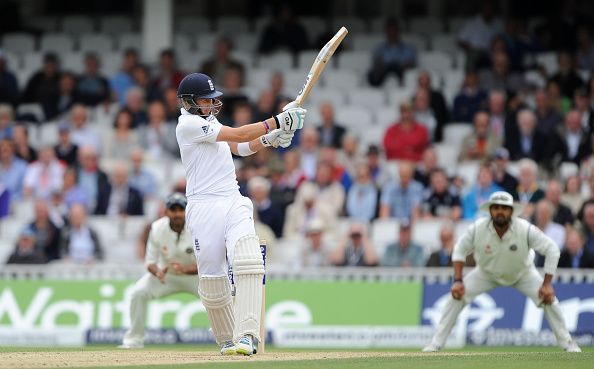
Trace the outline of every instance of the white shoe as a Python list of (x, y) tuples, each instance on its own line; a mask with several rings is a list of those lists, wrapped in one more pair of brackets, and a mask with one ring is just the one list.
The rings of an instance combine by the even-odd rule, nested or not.
[(582, 352), (581, 348), (578, 346), (576, 342), (572, 340), (573, 341), (570, 341), (568, 345), (565, 349), (566, 352), (575, 353), (577, 353)]
[(432, 343), (426, 346), (422, 349), (422, 352), (438, 352), (441, 348), (441, 347)]
[(129, 343), (127, 344), (123, 344), (118, 346), (118, 348), (123, 349), (140, 349), (144, 348), (144, 344), (137, 343), (133, 344), (129, 344)]
[(225, 356), (229, 355), (233, 355), (237, 354), (235, 345), (232, 340), (231, 340), (223, 342), (220, 346), (221, 347), (220, 351), (221, 355)]
[(249, 356), (250, 356), (256, 353), (255, 352), (253, 337), (250, 335), (244, 335), (244, 336), (240, 338), (240, 339), (235, 346), (236, 348), (236, 353), (239, 354)]

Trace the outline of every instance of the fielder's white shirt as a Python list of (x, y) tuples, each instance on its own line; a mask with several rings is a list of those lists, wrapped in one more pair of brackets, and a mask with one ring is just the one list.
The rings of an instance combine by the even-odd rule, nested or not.
[(216, 139), (223, 125), (212, 115), (205, 119), (197, 115), (189, 114), (185, 109), (181, 109), (181, 115), (178, 119), (178, 124), (176, 128), (176, 135), (187, 179), (186, 196), (189, 200), (203, 199), (215, 196), (228, 195), (238, 191), (239, 187), (236, 180), (235, 169), (229, 145), (225, 142), (217, 142)]
[(548, 274), (554, 274), (559, 260), (560, 252), (558, 247), (553, 240), (546, 236), (540, 229), (523, 219), (514, 217), (508, 229), (501, 239), (497, 234), (490, 218), (480, 218), (472, 224), (454, 246), (452, 260), (464, 262), (467, 255), (473, 253), (477, 264), (483, 271), (492, 276), (493, 280), (502, 285), (511, 285), (518, 281), (524, 273), (534, 267), (534, 250), (545, 256), (544, 272)]
[[(155, 264), (160, 268), (164, 267), (169, 263), (176, 262), (182, 265), (191, 265), (196, 263), (193, 246), (193, 239), (186, 226), (180, 234), (171, 229), (169, 222), (169, 218), (165, 216), (157, 220), (152, 223), (146, 248), (145, 261), (145, 265)], [(175, 273), (174, 269), (170, 268), (167, 273)]]

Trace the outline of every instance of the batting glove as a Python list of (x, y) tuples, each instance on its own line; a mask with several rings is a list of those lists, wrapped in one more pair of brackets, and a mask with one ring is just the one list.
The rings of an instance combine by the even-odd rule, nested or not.
[(295, 131), (302, 128), (304, 123), (305, 117), (307, 110), (302, 108), (291, 108), (279, 114), (274, 117), (278, 128), (286, 132), (291, 131)]
[(293, 101), (285, 105), (282, 109), (283, 112), (293, 108), (300, 108), (300, 104), (299, 106), (296, 101)]
[(272, 146), (272, 147), (276, 148), (280, 146), (283, 147), (288, 147), (291, 143), (292, 138), (295, 132), (286, 132), (279, 129), (275, 129), (269, 133), (260, 137), (260, 140), (263, 146), (268, 147)]

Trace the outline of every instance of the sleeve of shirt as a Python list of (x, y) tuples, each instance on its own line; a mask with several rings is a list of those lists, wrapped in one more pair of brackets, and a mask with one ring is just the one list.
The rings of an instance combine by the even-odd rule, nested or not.
[(157, 264), (159, 257), (159, 252), (160, 252), (158, 243), (156, 239), (156, 231), (153, 223), (150, 231), (146, 247), (145, 260), (145, 265), (147, 266), (151, 264)]
[(560, 251), (558, 247), (552, 239), (544, 234), (540, 229), (530, 224), (527, 233), (528, 231), (528, 246), (530, 247), (540, 254), (546, 257), (543, 270), (547, 274), (555, 274), (560, 256)]
[(468, 255), (474, 252), (474, 246), (473, 242), (474, 238), (474, 234), (476, 231), (476, 224), (473, 224), (468, 228), (460, 239), (456, 243), (453, 250), (452, 257), (452, 261), (465, 262)]
[(382, 188), (380, 200), (381, 205), (390, 205), (391, 201), (390, 202), (391, 193), (393, 189), (394, 185), (390, 183), (386, 183)]
[(27, 166), (25, 172), (23, 180), (23, 186), (26, 187), (34, 187), (36, 182), (36, 171), (34, 166)]
[(179, 124), (177, 133), (178, 137), (182, 137), (185, 142), (193, 143), (196, 144), (205, 142), (212, 143), (216, 142), (217, 137), (221, 129), (222, 125), (214, 122), (209, 122), (206, 120), (196, 116), (183, 116), (179, 119), (183, 119), (185, 124)]

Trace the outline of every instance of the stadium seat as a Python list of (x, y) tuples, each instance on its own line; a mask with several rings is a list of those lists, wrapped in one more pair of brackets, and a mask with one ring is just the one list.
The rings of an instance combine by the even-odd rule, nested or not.
[(462, 193), (465, 194), (471, 186), (476, 183), (480, 165), (480, 163), (476, 161), (465, 161), (458, 164), (456, 172), (458, 176), (459, 176), (464, 180), (464, 184)]
[(414, 33), (429, 35), (434, 34), (438, 34), (444, 32), (444, 25), (441, 19), (437, 18), (429, 17), (413, 17), (408, 20), (408, 31)]
[(221, 34), (231, 35), (235, 35), (249, 32), (249, 25), (247, 20), (245, 17), (235, 16), (224, 16), (219, 18), (216, 22), (216, 31)]
[(21, 60), (20, 56), (12, 52), (8, 51), (4, 51), (4, 55), (3, 55), (6, 61), (6, 63), (7, 69), (12, 70), (16, 70), (21, 69)]
[(344, 51), (338, 55), (338, 65), (340, 69), (344, 69), (356, 71), (358, 73), (367, 73), (371, 67), (372, 63), (372, 54), (368, 51)]
[(349, 106), (335, 107), (335, 112), (336, 120), (355, 132), (355, 133), (365, 129), (370, 129), (370, 127), (373, 123), (373, 118), (371, 112), (371, 108), (367, 108), (351, 105), (347, 105)]
[(260, 35), (265, 28), (271, 21), (271, 17), (267, 16), (263, 16), (265, 17), (259, 17), (254, 20), (253, 23), (254, 32)]
[(73, 52), (75, 44), (74, 39), (71, 35), (64, 33), (46, 33), (41, 36), (40, 45), (40, 51), (44, 53), (49, 52), (53, 52), (58, 54), (62, 54), (66, 53)]
[(284, 88), (285, 91), (290, 92), (290, 95), (294, 95), (296, 96), (299, 91), (304, 84), (308, 71), (303, 68), (297, 69), (291, 69), (283, 71)]
[[(404, 88), (415, 91), (418, 84), (418, 77), (422, 69), (418, 68), (409, 69), (404, 72)], [(428, 70), (431, 77), (431, 86), (436, 89), (440, 89), (442, 84), (441, 75), (438, 71), (432, 70)]]
[(142, 38), (140, 33), (123, 33), (116, 36), (117, 38), (117, 49), (123, 51), (129, 48), (133, 48), (139, 50), (142, 45)]
[(93, 34), (82, 34), (79, 39), (79, 50), (82, 52), (94, 52), (99, 55), (107, 52), (111, 52), (114, 50), (112, 37), (104, 34), (91, 33)]
[(123, 16), (114, 15), (110, 16), (104, 16), (99, 19), (99, 31), (102, 33), (117, 35), (119, 34), (132, 32), (134, 29), (134, 18), (127, 16)]
[(427, 38), (424, 36), (420, 34), (412, 33), (403, 33), (401, 36), (402, 41), (414, 47), (418, 53), (419, 52), (424, 51), (428, 49), (428, 45)]
[(76, 53), (66, 53), (61, 56), (61, 63), (62, 69), (76, 73), (80, 73), (84, 71), (84, 53), (74, 52)]
[(524, 77), (526, 80), (526, 82), (531, 84), (537, 87), (538, 88), (544, 88), (546, 85), (546, 80), (543, 76), (541, 72), (537, 70), (529, 70), (525, 72), (524, 73)]
[(384, 33), (385, 29), (386, 18), (382, 17), (378, 17), (373, 19), (372, 19), (370, 23), (370, 31), (373, 33)]
[(452, 69), (443, 74), (444, 87), (451, 88), (455, 89), (459, 91), (463, 84), (465, 76), (465, 72), (460, 69)]
[(374, 109), (380, 106), (385, 106), (387, 101), (385, 92), (381, 89), (365, 88), (351, 89), (347, 94), (348, 100), (351, 105), (356, 105)]
[(434, 144), (433, 146), (437, 154), (439, 166), (445, 169), (448, 175), (454, 175), (456, 172), (457, 161), (460, 149), (458, 145), (449, 144), (449, 143), (444, 142), (442, 143)]
[[(299, 53), (297, 57), (297, 68), (304, 69), (308, 72), (319, 52), (318, 50), (304, 50)], [(326, 66), (329, 68), (335, 64), (331, 61), (329, 65)], [(331, 60), (335, 60), (335, 55)]]
[(197, 37), (196, 42), (196, 49), (206, 54), (213, 54), (215, 50), (215, 43), (221, 36), (217, 34), (213, 33), (202, 33)]
[(120, 68), (122, 63), (123, 55), (119, 52), (113, 52), (109, 53), (105, 53), (99, 56), (101, 61), (100, 68), (101, 73), (105, 76), (113, 76)]
[(32, 53), (27, 53), (23, 55), (22, 62), (22, 68), (25, 70), (33, 72), (38, 70), (41, 68), (43, 55), (39, 52), (30, 52)]
[(545, 52), (543, 53), (536, 54), (536, 62), (541, 65), (545, 68), (548, 75), (551, 76), (558, 71), (557, 53), (553, 52)]
[(2, 38), (2, 49), (19, 54), (23, 54), (27, 53), (34, 52), (35, 48), (35, 39), (32, 35), (24, 33), (6, 33)]
[(203, 62), (208, 56), (201, 52), (197, 51), (189, 51), (183, 52), (179, 51), (176, 56), (177, 63), (180, 69), (186, 72), (198, 71)]
[[(352, 35), (352, 50), (357, 51), (365, 51), (370, 52), (374, 50), (385, 40), (385, 36), (382, 34), (361, 34), (357, 35)], [(372, 54), (368, 54), (370, 58)]]
[(52, 145), (58, 142), (58, 123), (54, 122), (47, 122), (38, 126), (39, 145), (42, 146), (48, 145)]
[(299, 18), (299, 20), (306, 30), (308, 39), (315, 43), (319, 36), (326, 31), (326, 20), (320, 17), (316, 16), (305, 16)]
[[(245, 68), (251, 68), (253, 67), (255, 63), (254, 58), (254, 53), (247, 52), (239, 50), (236, 50), (232, 52), (232, 58), (237, 60), (242, 63)], [(205, 58), (207, 58), (211, 55), (205, 55)]]
[(338, 70), (325, 70), (321, 77), (324, 82), (324, 86), (329, 87), (347, 90), (353, 89), (358, 87), (361, 83), (360, 76), (355, 74), (350, 71), (340, 69)]
[(71, 34), (76, 35), (83, 33), (90, 33), (95, 31), (94, 19), (90, 17), (82, 15), (77, 15), (73, 16), (65, 16), (62, 21), (62, 27), (61, 25), (62, 32)]
[[(333, 106), (341, 106), (346, 104), (346, 97), (342, 89), (334, 88), (325, 88), (316, 86), (311, 92), (305, 104), (307, 106), (318, 106), (322, 102), (327, 101), (333, 104)], [(308, 110), (308, 116), (311, 112), (311, 110)]]
[(273, 71), (274, 70), (263, 68), (253, 68), (246, 71), (247, 82), (247, 86), (251, 88), (260, 89), (266, 89), (270, 87), (270, 81)]
[(257, 60), (257, 64), (259, 68), (267, 68), (275, 70), (284, 70), (293, 68), (293, 57), (291, 53), (284, 51), (279, 51), (269, 55), (260, 55)]
[(447, 23), (448, 29), (450, 34), (455, 35), (453, 36), (457, 35), (460, 30), (464, 24), (468, 21), (468, 17), (453, 17), (449, 18)]
[(378, 254), (378, 257), (381, 259), (384, 254), (386, 247), (390, 244), (398, 241), (398, 237), (399, 235), (398, 231), (399, 223), (397, 219), (391, 218), (386, 219), (378, 219), (374, 220), (371, 226), (371, 232), (370, 232), (372, 244), (373, 244)]
[(562, 162), (559, 169), (559, 174), (560, 180), (564, 181), (569, 177), (575, 175), (579, 175), (579, 168), (577, 164), (570, 162)]
[(212, 28), (210, 18), (203, 17), (199, 16), (182, 16), (174, 22), (175, 30), (177, 32), (186, 33), (184, 34), (192, 35), (211, 32)]
[(22, 103), (17, 106), (16, 111), (16, 115), (32, 115), (36, 118), (38, 122), (45, 122), (45, 114), (42, 106), (38, 103)]
[(57, 17), (53, 16), (49, 16), (45, 15), (46, 16), (31, 16), (23, 17), (22, 20), (27, 29), (36, 30), (44, 32), (57, 32), (59, 28), (59, 22)]
[(415, 89), (410, 87), (402, 87), (398, 88), (389, 90), (388, 95), (388, 105), (393, 106), (396, 110), (397, 114), (399, 114), (399, 105), (404, 102), (408, 102), (412, 101), (412, 98), (414, 94)]
[(464, 233), (473, 222), (472, 221), (464, 220), (460, 220), (456, 223), (455, 228), (455, 238), (456, 240), (464, 234)]
[(26, 225), (32, 220), (29, 214), (26, 218), (20, 217), (6, 217), (0, 220), (0, 244), (9, 245), (12, 251), (20, 234)]
[(430, 37), (430, 42), (431, 50), (436, 51), (441, 51), (453, 54), (458, 51), (458, 47), (455, 35), (447, 34), (435, 34)]
[(377, 145), (382, 143), (385, 130), (381, 129), (377, 127), (361, 127), (364, 129), (355, 130), (358, 138), (360, 147), (365, 148), (371, 145)]
[(234, 37), (233, 40), (234, 50), (250, 53), (254, 53), (257, 51), (259, 39), (257, 34), (253, 33), (241, 33)]
[(399, 120), (399, 109), (391, 104), (387, 107), (379, 107), (376, 109), (374, 109), (376, 126), (382, 131), (382, 136), (386, 129), (397, 121)]
[(452, 57), (448, 54), (442, 51), (426, 51), (422, 52), (419, 52), (417, 62), (419, 68), (426, 69), (439, 72), (445, 75), (453, 68)]
[(431, 220), (418, 219), (412, 226), (412, 240), (423, 247), (426, 258), (434, 251), (438, 250), (440, 246), (439, 232), (444, 222), (445, 221), (429, 219)]
[(454, 146), (459, 147), (464, 137), (473, 131), (473, 126), (469, 123), (460, 122), (458, 123), (449, 123), (444, 127), (443, 134), (443, 143)]
[(193, 43), (190, 37), (186, 36), (185, 34), (179, 33), (175, 33), (174, 36), (173, 45), (174, 49), (176, 52), (180, 52), (183, 50), (191, 51), (194, 50)]

